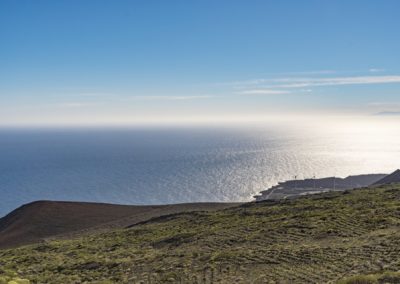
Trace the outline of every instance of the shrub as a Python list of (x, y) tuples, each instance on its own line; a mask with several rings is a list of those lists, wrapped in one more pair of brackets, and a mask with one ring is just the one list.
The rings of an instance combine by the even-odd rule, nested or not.
[(339, 284), (373, 284), (378, 283), (377, 279), (375, 276), (369, 275), (357, 275), (359, 276), (354, 276), (347, 278), (342, 281), (339, 282)]

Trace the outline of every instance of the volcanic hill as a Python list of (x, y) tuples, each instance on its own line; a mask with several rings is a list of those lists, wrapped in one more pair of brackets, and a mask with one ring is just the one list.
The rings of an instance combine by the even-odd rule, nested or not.
[(53, 238), (68, 238), (86, 233), (90, 233), (109, 230), (113, 228), (119, 228), (145, 221), (152, 218), (164, 215), (192, 211), (205, 211), (222, 209), (238, 204), (230, 203), (194, 203), (167, 205), (141, 206), (119, 205), (98, 203), (76, 202), (37, 201), (22, 206), (4, 217), (0, 219), (0, 248), (14, 247), (26, 244), (41, 242)]

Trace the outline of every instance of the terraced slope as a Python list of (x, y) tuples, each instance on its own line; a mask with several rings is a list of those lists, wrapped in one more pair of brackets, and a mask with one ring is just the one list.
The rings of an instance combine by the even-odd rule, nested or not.
[(38, 201), (24, 205), (2, 218), (0, 218), (0, 248), (7, 248), (19, 246), (25, 244), (37, 243), (52, 238), (68, 238), (85, 233), (100, 231), (106, 231), (112, 228), (121, 228), (156, 217), (168, 214), (191, 211), (212, 211), (233, 206), (238, 204), (226, 203), (193, 203), (166, 205), (140, 206), (107, 204), (101, 203), (75, 202)]
[[(0, 251), (0, 275), (17, 273), (19, 277), (29, 279), (34, 283), (141, 283), (197, 283), (335, 283), (341, 279), (360, 274), (383, 274), (400, 270), (400, 185), (391, 185), (383, 187), (329, 193), (278, 202), (251, 203), (215, 212), (197, 212), (177, 214), (161, 217), (128, 228), (67, 241), (59, 241), (9, 250)], [(398, 283), (394, 276), (388, 283)]]

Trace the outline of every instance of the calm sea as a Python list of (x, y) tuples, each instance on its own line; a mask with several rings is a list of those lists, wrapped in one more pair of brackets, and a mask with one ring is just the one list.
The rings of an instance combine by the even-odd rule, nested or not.
[(365, 173), (388, 173), (400, 167), (400, 124), (391, 124), (384, 127), (358, 124), (347, 128), (330, 126), (315, 128), (311, 126), (297, 127), (276, 126), (240, 127), (137, 129), (30, 129), (0, 129), (0, 216), (25, 203), (36, 200), (66, 200), (104, 202), (128, 204), (155, 204), (212, 201), (249, 201), (254, 194), (278, 182), (298, 176), (298, 178), (333, 176), (342, 176)]

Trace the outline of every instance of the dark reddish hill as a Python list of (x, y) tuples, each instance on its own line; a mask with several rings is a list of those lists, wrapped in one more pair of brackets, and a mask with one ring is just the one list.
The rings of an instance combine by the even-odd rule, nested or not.
[(44, 201), (36, 201), (22, 206), (0, 219), (0, 248), (5, 248), (40, 242), (50, 238), (65, 237), (82, 234), (88, 231), (105, 230), (112, 228), (123, 227), (164, 215), (190, 211), (208, 211), (226, 208), (236, 204), (229, 203), (200, 203), (146, 206), (117, 205), (98, 203), (72, 202)]

